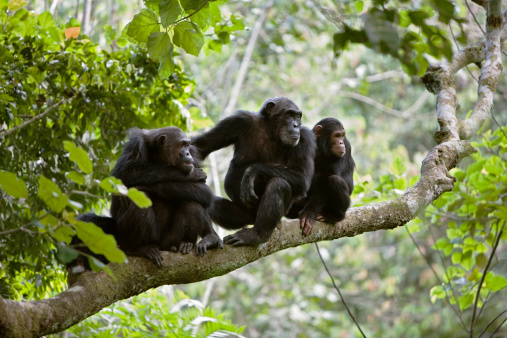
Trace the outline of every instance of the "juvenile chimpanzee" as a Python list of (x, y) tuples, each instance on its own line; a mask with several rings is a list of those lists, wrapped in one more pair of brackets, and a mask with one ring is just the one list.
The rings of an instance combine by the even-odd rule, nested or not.
[(206, 253), (208, 248), (224, 246), (222, 242), (212, 227), (208, 210), (214, 196), (205, 182), (206, 174), (199, 168), (195, 168), (193, 158), (190, 153), (190, 141), (180, 129), (175, 127), (166, 127), (161, 129), (149, 130), (132, 129), (130, 138), (113, 170), (112, 175), (120, 179), (128, 187), (134, 187), (146, 193), (153, 203), (150, 208), (139, 208), (126, 196), (112, 195), (111, 218), (88, 214), (82, 216), (82, 220), (93, 222), (114, 235), (121, 249), (128, 254), (150, 258), (159, 267), (162, 263), (161, 250), (179, 251), (185, 254), (191, 251), (199, 235), (202, 239), (196, 246), (196, 252), (200, 255)]
[(309, 235), (313, 228), (315, 219), (328, 223), (335, 223), (344, 219), (346, 211), (350, 205), (350, 196), (353, 190), (353, 173), (355, 164), (351, 154), (351, 146), (345, 135), (345, 130), (341, 122), (333, 118), (325, 118), (317, 123), (313, 129), (317, 139), (317, 151), (315, 159), (315, 170), (308, 196), (295, 203), (286, 217), (293, 218), (300, 217), (300, 225), (303, 230), (303, 235)]
[(216, 223), (227, 229), (239, 229), (254, 223), (254, 228), (246, 228), (224, 238), (224, 242), (235, 246), (246, 245), (252, 246), (268, 241), (278, 222), (288, 211), (292, 203), (306, 194), (311, 182), (314, 166), (313, 160), (316, 148), (315, 137), (309, 129), (300, 126), (302, 113), (295, 103), (284, 97), (275, 97), (266, 101), (258, 114), (241, 110), (219, 122), (213, 129), (194, 138), (192, 142), (202, 160), (213, 151), (234, 144), (234, 156), (230, 164), (225, 180), (225, 190), (231, 200), (215, 197), (210, 211), (211, 217)]

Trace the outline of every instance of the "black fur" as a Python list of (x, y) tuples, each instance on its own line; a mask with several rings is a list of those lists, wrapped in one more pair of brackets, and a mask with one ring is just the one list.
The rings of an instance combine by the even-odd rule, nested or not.
[(301, 110), (290, 100), (283, 97), (276, 97), (266, 101), (258, 114), (240, 110), (233, 115), (220, 121), (213, 129), (194, 138), (192, 142), (202, 159), (214, 151), (234, 144), (234, 156), (230, 164), (225, 180), (225, 190), (231, 200), (216, 197), (210, 210), (213, 221), (227, 229), (240, 229), (249, 224), (254, 224), (253, 228), (241, 230), (235, 234), (225, 237), (224, 241), (235, 246), (244, 245), (255, 245), (268, 241), (276, 225), (289, 209), (292, 203), (305, 195), (310, 186), (314, 163), (313, 160), (316, 148), (315, 137), (311, 131), (301, 125)]
[[(329, 223), (335, 223), (344, 219), (351, 202), (350, 197), (354, 188), (353, 181), (353, 175), (355, 164), (351, 154), (351, 147), (350, 143), (345, 136), (345, 130), (341, 122), (333, 118), (325, 118), (317, 123), (313, 130), (315, 133), (318, 128), (317, 137), (317, 152), (315, 160), (315, 171), (310, 189), (307, 197), (300, 200), (294, 204), (287, 216), (290, 218), (300, 218), (303, 234), (308, 235), (312, 230), (315, 219)], [(340, 146), (333, 142), (332, 133), (343, 135), (340, 140), (344, 143)], [(332, 150), (339, 148), (342, 152), (344, 149), (346, 153), (337, 155), (337, 151)]]
[(224, 247), (222, 242), (212, 227), (208, 209), (214, 196), (205, 182), (206, 174), (199, 168), (195, 168), (196, 163), (190, 153), (190, 141), (180, 129), (175, 127), (167, 127), (153, 130), (142, 130), (135, 128), (131, 130), (130, 138), (113, 170), (112, 175), (120, 179), (128, 187), (134, 187), (146, 193), (152, 201), (151, 208), (139, 208), (126, 196), (112, 195), (111, 218), (89, 214), (81, 216), (81, 220), (90, 221), (102, 227), (106, 232), (114, 235), (121, 249), (130, 255), (147, 257), (159, 266), (163, 265), (160, 250), (179, 251), (183, 253), (189, 253), (197, 241), (199, 235), (202, 239), (195, 248), (198, 255), (206, 254), (208, 247)]

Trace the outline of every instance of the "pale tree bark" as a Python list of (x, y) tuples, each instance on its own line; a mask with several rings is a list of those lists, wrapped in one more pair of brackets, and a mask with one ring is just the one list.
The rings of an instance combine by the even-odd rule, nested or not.
[[(500, 34), (502, 18), (499, 0), (489, 0), (486, 41), (469, 47), (456, 54), (450, 62), (437, 67), (430, 67), (423, 79), (428, 89), (437, 95), (437, 117), (440, 127), (436, 134), (438, 145), (432, 149), (422, 163), (420, 180), (401, 196), (393, 200), (350, 209), (345, 220), (333, 225), (316, 222), (313, 232), (307, 238), (301, 235), (297, 220), (283, 220), (273, 234), (269, 242), (256, 247), (226, 247), (222, 250), (213, 250), (204, 257), (199, 257), (194, 254), (182, 255), (164, 252), (164, 265), (159, 269), (146, 259), (131, 257), (128, 264), (109, 264), (117, 280), (112, 279), (104, 272), (88, 272), (69, 276), (69, 289), (54, 297), (40, 301), (18, 302), (0, 298), (0, 337), (34, 337), (61, 331), (79, 322), (115, 302), (141, 293), (152, 288), (168, 284), (181, 284), (197, 282), (225, 274), (261, 258), (287, 248), (315, 242), (355, 236), (367, 232), (391, 229), (404, 225), (443, 193), (452, 190), (455, 179), (449, 175), (449, 170), (457, 165), (462, 159), (475, 151), (467, 140), (480, 126), (489, 113), (493, 104), (493, 94), (502, 69), (500, 61)], [(459, 69), (470, 63), (482, 63), (481, 76), (478, 93), (478, 101), (469, 119), (462, 121), (456, 117), (457, 98), (453, 75)]]

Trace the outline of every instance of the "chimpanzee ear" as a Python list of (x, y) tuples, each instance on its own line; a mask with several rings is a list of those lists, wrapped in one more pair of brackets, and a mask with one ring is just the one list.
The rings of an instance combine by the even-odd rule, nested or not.
[(321, 136), (321, 132), (320, 132), (323, 127), (321, 125), (317, 125), (316, 127), (315, 125), (314, 132), (316, 136), (316, 137), (320, 137)]
[(268, 116), (271, 116), (273, 112), (274, 108), (276, 104), (273, 102), (268, 102), (265, 109), (266, 109), (266, 112)]
[(161, 148), (163, 147), (166, 139), (166, 135), (162, 135), (164, 134), (160, 135), (157, 139), (157, 146)]

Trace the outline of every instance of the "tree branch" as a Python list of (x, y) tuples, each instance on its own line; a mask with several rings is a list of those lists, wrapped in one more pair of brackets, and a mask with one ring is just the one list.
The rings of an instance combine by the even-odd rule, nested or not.
[(7, 130), (0, 131), (0, 137), (3, 137), (11, 134), (24, 127), (45, 117), (46, 116), (55, 109), (62, 104), (69, 102), (72, 98), (68, 99), (64, 99), (54, 104), (49, 107), (42, 113), (38, 115), (34, 116), (29, 120), (24, 122), (19, 125), (14, 127)]
[[(487, 118), (493, 105), (493, 98), (499, 77), (503, 69), (501, 62), (501, 53), (500, 42), (506, 37), (502, 37), (502, 29), (507, 11), (502, 14), (500, 0), (490, 0), (489, 5), (486, 40), (467, 47), (453, 55), (451, 62), (437, 66), (430, 66), (422, 79), (428, 91), (437, 95), (437, 121), (440, 127), (435, 134), (435, 140), (439, 143), (452, 140), (469, 139), (474, 135)], [(455, 114), (459, 106), (456, 94), (456, 88), (453, 74), (470, 63), (481, 63), (485, 59), (486, 61), (481, 68), (481, 74), (478, 91), (479, 97), (470, 117), (463, 121), (459, 120)]]
[(117, 280), (112, 279), (104, 272), (85, 272), (81, 274), (69, 276), (69, 284), (73, 287), (54, 297), (40, 301), (20, 302), (0, 298), (0, 337), (34, 337), (62, 331), (96, 313), (105, 307), (119, 300), (128, 298), (160, 285), (193, 283), (222, 275), (281, 250), (288, 248), (316, 242), (354, 236), (367, 232), (391, 229), (401, 226), (415, 218), (416, 214), (444, 192), (449, 191), (453, 188), (454, 179), (448, 173), (461, 159), (474, 151), (468, 141), (456, 141), (441, 144), (432, 149), (424, 161), (421, 170), (421, 179), (403, 195), (393, 200), (350, 209), (345, 220), (333, 226), (317, 222), (313, 231), (308, 237), (302, 237), (298, 220), (283, 220), (273, 234), (269, 242), (256, 247), (241, 247), (235, 248), (227, 245), (224, 250), (213, 250), (204, 257), (199, 257), (194, 254), (185, 255), (163, 252), (164, 264), (162, 268), (158, 268), (146, 259), (129, 256), (130, 263), (126, 264), (109, 264)]

